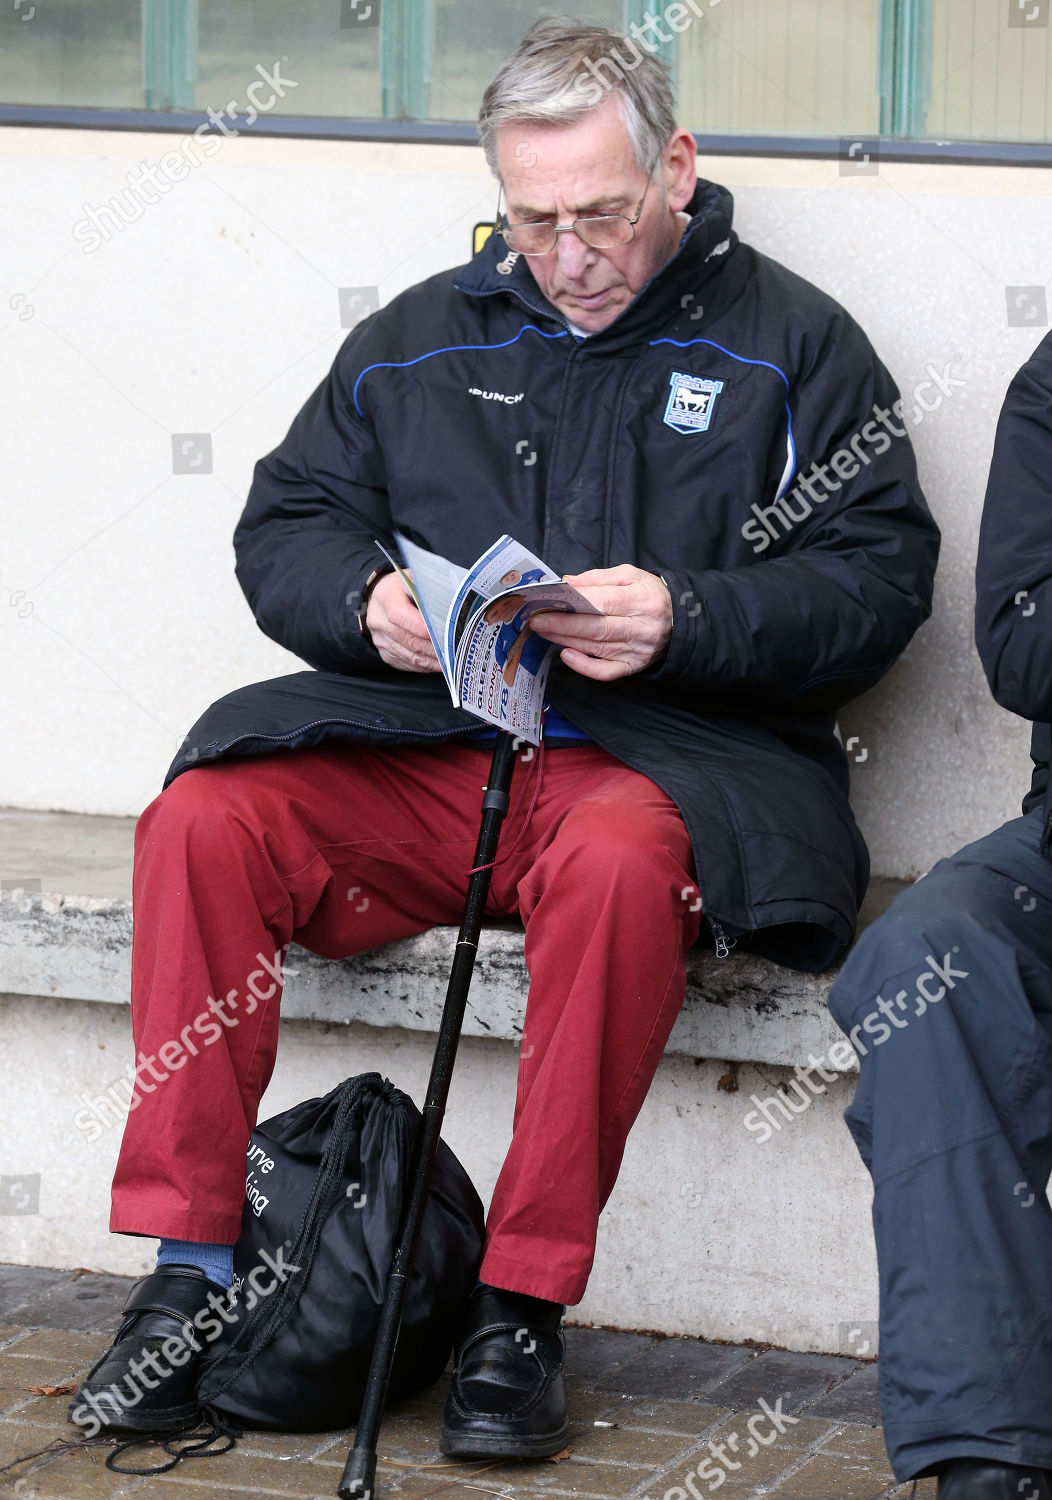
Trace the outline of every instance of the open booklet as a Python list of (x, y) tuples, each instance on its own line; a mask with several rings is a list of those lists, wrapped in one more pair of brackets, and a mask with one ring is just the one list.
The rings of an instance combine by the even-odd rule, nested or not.
[(594, 614), (599, 612), (577, 591), (509, 535), (502, 536), (467, 570), (394, 533), (402, 558), (397, 560), (378, 542), (419, 607), (455, 703), (482, 720), (536, 744), (540, 741), (541, 712), (550, 665), (558, 647), (528, 629), (529, 618), (543, 609)]

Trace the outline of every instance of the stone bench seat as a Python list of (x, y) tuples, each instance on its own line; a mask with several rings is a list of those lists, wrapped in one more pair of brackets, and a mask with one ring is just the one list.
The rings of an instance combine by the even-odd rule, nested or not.
[[(131, 874), (134, 819), (0, 809), (0, 845), (4, 849), (0, 889), (0, 993), (128, 1004), (131, 940)], [(825, 1054), (840, 1037), (824, 1002), (837, 972), (803, 975), (746, 952), (721, 959), (700, 945), (689, 954), (687, 997), (665, 1051), (690, 1057), (791, 1066)], [(436, 1032), (457, 931), (453, 927), (438, 928), (340, 961), (327, 960), (294, 946), (287, 961), (282, 1017), (336, 1024), (357, 1021), (374, 1026)], [(518, 1042), (528, 986), (521, 925), (495, 922), (483, 930), (463, 1034)], [(862, 914), (862, 926), (885, 910), (902, 883), (880, 878), (872, 883)]]

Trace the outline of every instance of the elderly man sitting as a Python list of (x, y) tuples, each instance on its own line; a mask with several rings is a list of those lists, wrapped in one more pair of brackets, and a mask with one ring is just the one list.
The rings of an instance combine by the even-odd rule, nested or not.
[[(475, 811), (489, 756), (477, 721), (451, 705), (423, 622), (374, 543), (397, 531), (463, 565), (506, 531), (570, 579), (600, 613), (535, 616), (531, 627), (559, 649), (546, 716), (546, 755), (519, 769), (527, 788), (503, 835), (487, 910), (524, 921), (530, 985), (511, 1144), (491, 1200), (481, 1279), (469, 1303), (441, 1440), (447, 1454), (552, 1455), (568, 1434), (560, 1317), (585, 1292), (601, 1212), (685, 991), (685, 952), (701, 934), (724, 956), (739, 941), (799, 969), (824, 969), (850, 942), (869, 870), (849, 806), (847, 765), (835, 734), (836, 709), (885, 674), (929, 612), (938, 541), (903, 430), (889, 421), (899, 393), (859, 327), (830, 297), (737, 240), (727, 191), (696, 176), (694, 138), (675, 122), (668, 79), (658, 60), (614, 32), (557, 19), (537, 24), (487, 87), (479, 119), (483, 150), (502, 187), (498, 231), (469, 264), (411, 288), (355, 328), (281, 444), (260, 462), (235, 539), (238, 576), (261, 628), (317, 669), (237, 691), (204, 714), (137, 828), (133, 992), (134, 1045), (145, 1058), (190, 1023), (205, 999), (242, 987), (260, 952), (283, 955), (292, 940), (334, 959), (458, 918), (471, 862)], [(136, 1291), (115, 1341), (72, 1404), (75, 1417), (90, 1395), (115, 1427), (175, 1428), (193, 1406), (193, 1359), (130, 1410), (113, 1394), (130, 1362), (228, 1284), (243, 1202), (245, 1145), (275, 1059), (278, 992), (149, 1093), (129, 1117), (113, 1185), (112, 1230), (161, 1238), (157, 1268)]]

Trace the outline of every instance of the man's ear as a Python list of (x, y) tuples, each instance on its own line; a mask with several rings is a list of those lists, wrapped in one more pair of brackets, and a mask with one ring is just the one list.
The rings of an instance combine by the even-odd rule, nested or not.
[(685, 127), (677, 127), (667, 142), (662, 155), (663, 178), (670, 208), (674, 213), (684, 209), (694, 194), (697, 179), (696, 164), (697, 147), (693, 135)]

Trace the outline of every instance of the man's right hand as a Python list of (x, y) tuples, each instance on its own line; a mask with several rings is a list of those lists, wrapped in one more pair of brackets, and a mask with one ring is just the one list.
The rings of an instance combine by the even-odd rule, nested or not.
[(380, 577), (369, 592), (365, 620), (372, 642), (386, 664), (401, 670), (416, 672), (433, 672), (441, 670), (437, 656), (420, 612), (414, 601), (407, 595), (399, 575), (393, 571)]

